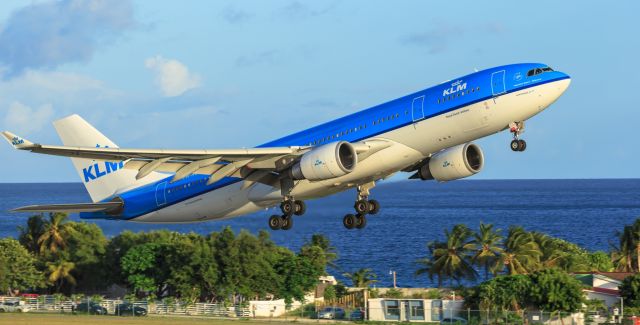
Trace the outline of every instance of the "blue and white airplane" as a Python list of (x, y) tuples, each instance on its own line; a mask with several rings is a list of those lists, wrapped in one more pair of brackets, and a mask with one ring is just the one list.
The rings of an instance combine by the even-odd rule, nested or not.
[(562, 95), (570, 84), (570, 77), (543, 64), (526, 63), (501, 66), (473, 73), (397, 99), (249, 149), (214, 149), (192, 150), (152, 149), (128, 149), (120, 148), (79, 116), (73, 115), (53, 122), (64, 146), (36, 144), (6, 131), (2, 135), (17, 149), (45, 154), (70, 157), (94, 203), (41, 205), (21, 207), (13, 211), (79, 213), (82, 218), (100, 218), (155, 223), (178, 223), (230, 218), (279, 205), (281, 213), (269, 217), (268, 224), (271, 229), (291, 229), (294, 215), (302, 215), (306, 211), (304, 200), (322, 197), (356, 187), (355, 212), (344, 215), (343, 224), (349, 229), (366, 227), (366, 214), (376, 214), (380, 208), (379, 202), (368, 198), (376, 182), (399, 172), (413, 172), (412, 178), (444, 182), (471, 176), (481, 171), (485, 162), (481, 147), (470, 142), (507, 129), (513, 134), (512, 151), (524, 151), (527, 143), (519, 138), (526, 120), (546, 109)]

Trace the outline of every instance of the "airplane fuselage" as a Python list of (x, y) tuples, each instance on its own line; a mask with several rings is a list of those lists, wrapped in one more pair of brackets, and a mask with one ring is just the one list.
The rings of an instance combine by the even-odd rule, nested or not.
[[(569, 75), (556, 71), (535, 72), (547, 67), (543, 64), (514, 64), (476, 72), (359, 112), (332, 121), (264, 144), (258, 147), (309, 146), (319, 146), (337, 141), (357, 142), (379, 139), (388, 140), (394, 144), (375, 153), (358, 164), (352, 172), (340, 177), (319, 181), (297, 180), (290, 194), (297, 199), (306, 200), (325, 196), (388, 177), (431, 156), (441, 150), (482, 138), (506, 129), (510, 123), (525, 121), (548, 107), (566, 90), (570, 83)], [(228, 176), (215, 183), (207, 185), (208, 175), (193, 174), (176, 182), (171, 182), (173, 175), (168, 174), (136, 189), (124, 189), (105, 201), (117, 196), (126, 202), (123, 211), (116, 219), (140, 222), (192, 222), (233, 217), (272, 207), (280, 203), (282, 196), (279, 188)], [(115, 218), (103, 213), (80, 213), (83, 218)], [(96, 169), (103, 172), (98, 165), (87, 178), (95, 177)]]

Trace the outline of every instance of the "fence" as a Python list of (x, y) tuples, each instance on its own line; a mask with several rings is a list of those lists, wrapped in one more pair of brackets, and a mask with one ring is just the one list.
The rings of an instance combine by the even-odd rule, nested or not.
[[(573, 313), (566, 313), (539, 311), (475, 310), (462, 308), (461, 305), (450, 305), (444, 304), (442, 308), (431, 308), (428, 300), (386, 299), (382, 301), (371, 299), (367, 309), (348, 306), (323, 306), (310, 303), (294, 309), (281, 308), (286, 312), (274, 313), (278, 307), (272, 302), (266, 303), (252, 302), (247, 305), (230, 305), (207, 303), (156, 302), (140, 301), (129, 302), (134, 306), (144, 308), (148, 314), (164, 315), (205, 316), (223, 318), (298, 319), (338, 319), (358, 321), (363, 320), (391, 322), (416, 322), (466, 325), (513, 324), (577, 325), (622, 323), (626, 325), (633, 325), (631, 318), (618, 316), (612, 310), (588, 311)], [(127, 302), (123, 300), (104, 299), (99, 301), (93, 301), (89, 298), (78, 299), (74, 301), (68, 298), (53, 296), (40, 296), (36, 298), (0, 297), (0, 303), (18, 301), (30, 311), (71, 313), (71, 312), (82, 313), (76, 308), (81, 304), (99, 306), (105, 309), (107, 314), (113, 315), (117, 314), (117, 306)], [(87, 307), (84, 312), (91, 313)]]

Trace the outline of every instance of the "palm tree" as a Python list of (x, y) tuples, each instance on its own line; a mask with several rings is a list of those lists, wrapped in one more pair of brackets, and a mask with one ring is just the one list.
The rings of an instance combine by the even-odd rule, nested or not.
[(336, 247), (331, 246), (329, 239), (323, 235), (319, 234), (313, 234), (310, 241), (306, 243), (306, 245), (313, 246), (318, 246), (323, 250), (327, 264), (330, 267), (336, 269), (338, 268), (334, 261), (338, 258)]
[(437, 274), (439, 278), (439, 287), (441, 284), (441, 279), (446, 278), (453, 280), (459, 281), (463, 279), (474, 280), (477, 278), (477, 273), (471, 263), (471, 258), (470, 253), (474, 246), (469, 240), (472, 235), (471, 230), (464, 225), (455, 225), (451, 231), (445, 230), (446, 241), (442, 242), (430, 243), (430, 256), (425, 259), (417, 261), (427, 267), (431, 278), (433, 274)]
[(612, 258), (616, 271), (627, 272), (633, 272), (633, 255), (637, 249), (637, 240), (632, 226), (628, 225), (624, 227), (622, 232), (617, 231), (616, 234), (619, 243), (618, 246), (612, 245)]
[(49, 220), (44, 222), (44, 231), (37, 240), (40, 254), (50, 253), (54, 254), (57, 253), (60, 248), (65, 248), (67, 239), (73, 230), (73, 228), (67, 223), (68, 215), (61, 213), (49, 213)]
[(473, 235), (474, 238), (471, 242), (474, 246), (475, 253), (472, 258), (474, 263), (484, 268), (485, 280), (488, 279), (489, 268), (496, 263), (495, 262), (503, 251), (501, 246), (503, 238), (501, 234), (501, 229), (493, 230), (493, 225), (481, 223), (479, 227), (479, 231)]
[(427, 274), (430, 280), (433, 281), (434, 275), (438, 277), (438, 288), (442, 287), (443, 277), (441, 270), (434, 267), (434, 252), (436, 249), (446, 247), (446, 243), (436, 241), (432, 241), (427, 244), (428, 253), (427, 257), (422, 258), (417, 260), (417, 263), (422, 266), (416, 270), (415, 275), (418, 276), (423, 274)]
[(62, 259), (59, 259), (55, 262), (48, 262), (47, 265), (49, 275), (48, 279), (52, 284), (56, 285), (56, 292), (59, 292), (63, 284), (66, 282), (72, 285), (76, 285), (76, 281), (71, 273), (75, 268), (75, 264), (71, 262), (66, 261)]
[(640, 272), (640, 219), (636, 219), (632, 226), (633, 230), (633, 241), (635, 242), (634, 249), (635, 247), (636, 261), (636, 268), (635, 272)]
[(366, 268), (362, 268), (352, 273), (344, 273), (343, 275), (347, 278), (351, 280), (354, 287), (360, 288), (369, 287), (373, 283), (377, 282), (376, 278), (377, 276), (373, 273), (371, 269)]
[(500, 257), (496, 262), (494, 269), (495, 273), (506, 269), (506, 272), (511, 275), (520, 274), (527, 274), (538, 269), (540, 262), (540, 258), (542, 254), (538, 245), (535, 241), (532, 234), (526, 231), (521, 227), (510, 227), (504, 246), (504, 250)]
[(19, 234), (19, 240), (21, 244), (34, 254), (38, 254), (40, 245), (38, 244), (38, 240), (44, 232), (44, 225), (45, 223), (42, 214), (30, 216), (26, 227), (22, 226), (18, 226)]

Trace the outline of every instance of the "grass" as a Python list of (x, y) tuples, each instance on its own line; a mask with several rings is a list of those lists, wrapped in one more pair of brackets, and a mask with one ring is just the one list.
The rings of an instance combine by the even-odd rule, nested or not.
[(217, 319), (212, 318), (180, 317), (165, 316), (159, 317), (155, 316), (145, 317), (92, 316), (84, 315), (31, 313), (2, 313), (0, 316), (0, 325), (39, 325), (43, 324), (52, 325), (87, 325), (91, 324), (102, 325), (176, 325), (184, 324), (193, 325), (207, 324), (224, 325), (263, 325), (292, 324), (292, 321), (266, 320), (239, 320)]

